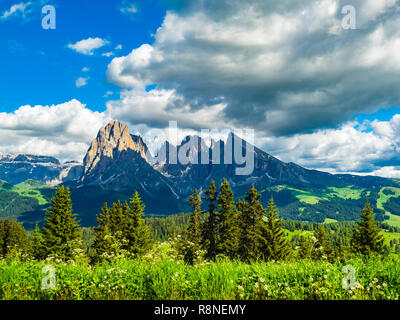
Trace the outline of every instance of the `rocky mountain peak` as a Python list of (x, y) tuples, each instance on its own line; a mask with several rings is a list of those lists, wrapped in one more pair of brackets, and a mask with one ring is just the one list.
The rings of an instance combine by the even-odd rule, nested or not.
[(115, 152), (121, 152), (129, 150), (132, 150), (140, 154), (143, 159), (147, 160), (146, 154), (147, 148), (142, 139), (136, 139), (136, 136), (132, 136), (129, 132), (129, 128), (126, 124), (125, 126), (119, 121), (115, 121), (113, 120), (99, 130), (97, 137), (93, 140), (89, 149), (84, 159), (84, 172), (83, 176), (95, 168), (96, 166), (103, 157), (114, 158)]

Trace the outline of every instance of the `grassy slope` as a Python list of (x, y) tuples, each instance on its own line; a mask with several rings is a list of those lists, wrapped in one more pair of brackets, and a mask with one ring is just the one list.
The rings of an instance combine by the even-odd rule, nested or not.
[[(400, 227), (400, 217), (399, 215), (395, 215), (385, 210), (383, 205), (392, 197), (399, 197), (400, 195), (400, 188), (389, 187), (385, 187), (381, 189), (379, 193), (379, 197), (377, 201), (377, 207), (380, 209), (384, 210), (386, 214), (390, 217), (386, 222), (391, 225), (398, 227)], [(396, 194), (393, 194), (387, 195), (382, 192), (385, 190), (390, 190), (394, 192)]]
[[(353, 259), (343, 264), (337, 263), (298, 261), (283, 263), (268, 263), (260, 262), (249, 264), (239, 262), (221, 261), (200, 264), (192, 267), (164, 257), (159, 258), (156, 251), (145, 258), (132, 261), (121, 261), (112, 265), (99, 265), (91, 267), (84, 264), (72, 265), (56, 265), (56, 290), (41, 290), (42, 267), (48, 262), (39, 263), (35, 262), (0, 262), (0, 299), (70, 299), (74, 300), (109, 299), (147, 299), (152, 300), (165, 299), (169, 300), (202, 299), (206, 300), (213, 299), (278, 299), (282, 300), (327, 299), (335, 300), (346, 299), (398, 299), (400, 290), (400, 264), (398, 259), (383, 261), (379, 259), (371, 260), (366, 263), (358, 259)], [(342, 287), (343, 274), (342, 269), (346, 264), (354, 267), (356, 273), (357, 289), (350, 291)]]

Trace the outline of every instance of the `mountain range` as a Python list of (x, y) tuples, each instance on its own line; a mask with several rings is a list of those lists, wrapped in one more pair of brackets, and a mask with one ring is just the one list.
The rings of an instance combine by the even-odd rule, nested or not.
[[(237, 198), (241, 198), (253, 184), (262, 195), (261, 201), (265, 204), (272, 195), (278, 204), (283, 217), (298, 220), (325, 222), (328, 219), (340, 221), (357, 219), (367, 198), (374, 206), (377, 219), (397, 223), (400, 213), (400, 185), (398, 180), (372, 176), (336, 175), (315, 170), (308, 170), (294, 163), (285, 163), (253, 145), (250, 154), (254, 159), (254, 169), (250, 175), (237, 175), (236, 170), (244, 166), (234, 161), (230, 164), (224, 164), (225, 150), (229, 150), (228, 146), (237, 146), (231, 142), (235, 139), (239, 139), (243, 156), (248, 151), (245, 147), (247, 142), (230, 133), (226, 141), (213, 141), (209, 145), (198, 136), (187, 136), (177, 147), (165, 141), (157, 155), (152, 155), (142, 137), (130, 134), (129, 128), (118, 121), (112, 121), (99, 130), (97, 137), (93, 140), (82, 164), (73, 162), (61, 164), (56, 158), (25, 155), (0, 155), (0, 180), (6, 181), (11, 187), (5, 189), (10, 193), (26, 180), (42, 182), (41, 187), (34, 183), (24, 183), (34, 187), (30, 192), (41, 194), (48, 205), (51, 186), (61, 183), (70, 186), (75, 209), (82, 221), (83, 225), (93, 225), (102, 203), (128, 199), (136, 189), (146, 204), (146, 213), (161, 216), (188, 211), (188, 197), (196, 187), (201, 192), (207, 188), (213, 179), (219, 185), (224, 177), (228, 180)], [(34, 221), (33, 216), (38, 218), (47, 205), (43, 203), (30, 211), (16, 213), (17, 218)], [(189, 163), (174, 162), (171, 152), (175, 154), (184, 154)], [(4, 216), (7, 211), (2, 210), (1, 200), (2, 192), (0, 186), (0, 216)], [(218, 149), (220, 150), (219, 161), (215, 161)], [(200, 157), (202, 153), (206, 154), (206, 161)], [(29, 198), (29, 193), (18, 195)]]

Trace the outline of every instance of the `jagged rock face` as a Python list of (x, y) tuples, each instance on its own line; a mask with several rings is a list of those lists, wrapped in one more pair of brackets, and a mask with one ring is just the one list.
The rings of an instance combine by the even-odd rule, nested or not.
[(73, 162), (61, 164), (57, 158), (41, 156), (18, 154), (20, 155), (0, 155), (0, 180), (4, 180), (11, 184), (17, 184), (25, 181), (29, 179), (54, 184), (78, 179), (82, 174), (82, 164)]
[(113, 159), (114, 155), (123, 151), (132, 150), (140, 154), (142, 158), (147, 160), (146, 154), (147, 148), (140, 137), (130, 135), (128, 126), (123, 127), (122, 123), (118, 121), (112, 121), (106, 126), (101, 128), (96, 138), (92, 143), (83, 161), (84, 165), (84, 170), (82, 178), (82, 181), (95, 170), (98, 164), (103, 157), (105, 157)]

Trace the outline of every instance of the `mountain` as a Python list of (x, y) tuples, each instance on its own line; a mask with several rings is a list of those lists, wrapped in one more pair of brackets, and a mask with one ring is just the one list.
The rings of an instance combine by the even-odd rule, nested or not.
[[(253, 184), (262, 195), (261, 200), (265, 205), (272, 196), (276, 200), (283, 218), (316, 222), (353, 220), (357, 220), (367, 198), (374, 207), (376, 218), (400, 226), (400, 181), (372, 176), (336, 175), (319, 171), (306, 169), (294, 163), (285, 163), (231, 133), (226, 140), (212, 141), (208, 143), (197, 136), (189, 136), (176, 146), (166, 141), (156, 155), (151, 155), (142, 137), (130, 134), (129, 128), (118, 121), (112, 121), (100, 129), (89, 148), (82, 165), (76, 163), (68, 164), (60, 164), (58, 160), (50, 157), (26, 156), (1, 156), (0, 161), (0, 179), (5, 180), (12, 185), (28, 179), (32, 179), (45, 182), (58, 181), (70, 187), (75, 211), (81, 220), (82, 225), (89, 226), (96, 224), (96, 216), (104, 202), (110, 203), (120, 200), (128, 200), (137, 189), (146, 205), (146, 214), (163, 216), (189, 210), (188, 197), (196, 187), (201, 192), (207, 188), (213, 179), (219, 185), (224, 177), (228, 180), (237, 198), (242, 198)], [(230, 155), (248, 156), (244, 165), (234, 157), (229, 163)], [(247, 175), (236, 174), (250, 164), (254, 167)], [(21, 219), (29, 219), (21, 210), (14, 210)], [(50, 192), (42, 188), (34, 191), (43, 192), (49, 198)], [(21, 196), (30, 197), (30, 193), (25, 193)], [(7, 194), (9, 199), (16, 195)]]
[(40, 156), (21, 154), (16, 155), (0, 155), (0, 180), (4, 180), (12, 184), (17, 184), (30, 179), (52, 184), (56, 184), (77, 179), (82, 175), (82, 165), (75, 162), (70, 162), (61, 164), (58, 159), (51, 157)]

